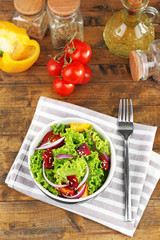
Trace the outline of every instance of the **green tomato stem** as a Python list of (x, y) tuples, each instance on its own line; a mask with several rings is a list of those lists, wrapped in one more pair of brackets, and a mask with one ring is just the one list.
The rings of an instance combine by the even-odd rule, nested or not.
[(0, 51), (0, 57), (4, 56), (3, 55), (3, 51), (1, 49)]

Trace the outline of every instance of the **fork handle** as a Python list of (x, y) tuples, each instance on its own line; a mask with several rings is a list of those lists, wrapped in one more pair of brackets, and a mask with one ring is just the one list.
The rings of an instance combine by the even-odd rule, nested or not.
[(130, 172), (129, 156), (128, 147), (128, 139), (126, 140), (124, 140), (124, 156), (125, 162), (124, 167), (125, 165), (124, 170), (124, 175), (125, 191), (125, 221), (129, 221), (128, 222), (132, 221), (131, 206), (131, 189)]

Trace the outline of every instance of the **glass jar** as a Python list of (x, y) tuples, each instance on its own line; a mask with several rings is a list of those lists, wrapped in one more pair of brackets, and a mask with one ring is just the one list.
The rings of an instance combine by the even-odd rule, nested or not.
[[(152, 21), (158, 19), (159, 13), (155, 8), (151, 7), (147, 7), (149, 0), (121, 0), (122, 4), (123, 4), (125, 8), (116, 13), (110, 18), (105, 27), (103, 34), (104, 40), (106, 44), (110, 51), (117, 55), (121, 57), (128, 58), (131, 51), (137, 49), (144, 50), (148, 49), (148, 45), (153, 41), (155, 37), (155, 33)], [(154, 15), (150, 19), (147, 14)]]
[(137, 51), (131, 51), (129, 60), (131, 73), (132, 77), (134, 81), (139, 81), (140, 79), (145, 80), (151, 77), (156, 81), (159, 83), (160, 83), (160, 38), (159, 40), (155, 40), (151, 43), (150, 44), (147, 51), (135, 50)]
[(46, 9), (45, 0), (35, 0), (33, 1), (29, 0), (14, 0), (14, 5), (16, 10), (12, 18), (12, 22), (19, 27), (25, 28), (29, 36), (38, 40), (42, 40), (48, 28), (48, 19)]
[(73, 37), (75, 34), (75, 38), (80, 40), (83, 41), (83, 20), (80, 9), (80, 0), (69, 0), (71, 1), (65, 0), (48, 0), (48, 5), (47, 10), (49, 22), (51, 33), (51, 38), (53, 46), (58, 49), (64, 47)]

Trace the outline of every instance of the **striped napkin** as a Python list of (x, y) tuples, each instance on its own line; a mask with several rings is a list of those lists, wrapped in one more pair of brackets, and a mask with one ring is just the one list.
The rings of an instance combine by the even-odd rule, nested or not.
[[(124, 222), (124, 210), (125, 206), (123, 172), (123, 141), (117, 131), (117, 119), (88, 109), (79, 106), (43, 97), (40, 97), (32, 122), (18, 154), (10, 170), (6, 179), (8, 186), (17, 190), (18, 191), (36, 199), (40, 200), (80, 215), (97, 222), (122, 233), (129, 236), (133, 236), (153, 191), (159, 179), (160, 173), (160, 156), (152, 151), (153, 144), (156, 130), (156, 127), (147, 126), (139, 124), (134, 124), (134, 132), (129, 141), (129, 155), (131, 167), (131, 179), (132, 193), (131, 191), (133, 222)], [(80, 117), (93, 122), (97, 124), (106, 131), (115, 146), (117, 158), (116, 169), (114, 176), (108, 187), (99, 195), (95, 198), (78, 204), (66, 204), (55, 201), (45, 195), (33, 182), (28, 169), (28, 151), (31, 143), (38, 132), (47, 124), (55, 120), (66, 117)]]

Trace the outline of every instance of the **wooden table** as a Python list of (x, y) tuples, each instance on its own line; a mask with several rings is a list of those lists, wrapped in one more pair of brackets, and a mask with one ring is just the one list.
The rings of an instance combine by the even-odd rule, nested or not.
[[(66, 97), (62, 97), (54, 93), (52, 89), (52, 84), (53, 78), (49, 76), (46, 70), (46, 64), (49, 59), (48, 55), (53, 55), (58, 52), (54, 50), (51, 43), (50, 32), (48, 31), (43, 41), (40, 42), (41, 52), (39, 59), (34, 66), (24, 73), (14, 74), (10, 74), (0, 71), (0, 131), (1, 135), (0, 170), (0, 239), (6, 240), (7, 239), (17, 240), (30, 239), (52, 239), (56, 240), (61, 239), (81, 239), (85, 240), (102, 239), (113, 239), (122, 240), (130, 238), (92, 221), (58, 208), (30, 198), (8, 187), (4, 182), (8, 172), (18, 152), (27, 131), (30, 125), (39, 97), (43, 96), (75, 104), (106, 114), (117, 117), (118, 104), (120, 98), (132, 98), (134, 105), (134, 118), (135, 122), (160, 127), (160, 85), (156, 84), (152, 79), (145, 81), (133, 82), (131, 78), (128, 60), (120, 58), (109, 52), (103, 41), (102, 33), (106, 22), (112, 14), (122, 8), (121, 0), (103, 0), (99, 1), (95, 0), (81, 0), (81, 8), (84, 19), (84, 40), (92, 46), (93, 54), (90, 64), (93, 74), (92, 81), (85, 86), (77, 85), (74, 92), (70, 95)], [(160, 239), (160, 183), (158, 183), (135, 234), (134, 239), (155, 240)], [(14, 10), (13, 1), (9, 0), (0, 1), (0, 20), (4, 20), (11, 21)], [(153, 149), (160, 154), (160, 128), (158, 128)], [(152, 0), (149, 4), (160, 10), (159, 0)], [(156, 39), (160, 36), (157, 32)]]

